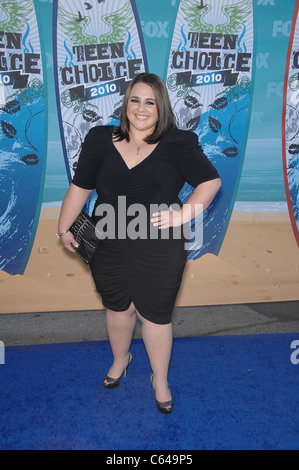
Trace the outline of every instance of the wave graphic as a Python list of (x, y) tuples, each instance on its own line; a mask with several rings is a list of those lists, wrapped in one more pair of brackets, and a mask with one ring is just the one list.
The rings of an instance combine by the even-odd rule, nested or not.
[(128, 32), (128, 39), (125, 48), (125, 50), (127, 54), (127, 59), (129, 60), (136, 59), (136, 55), (131, 46), (130, 52), (129, 49), (131, 41), (131, 35), (129, 31)]
[(27, 41), (30, 31), (30, 28), (28, 23), (26, 23), (27, 28), (22, 41), (24, 48), (24, 53), (28, 53), (29, 52), (34, 53), (34, 48), (33, 48), (31, 43), (29, 39), (28, 43)]

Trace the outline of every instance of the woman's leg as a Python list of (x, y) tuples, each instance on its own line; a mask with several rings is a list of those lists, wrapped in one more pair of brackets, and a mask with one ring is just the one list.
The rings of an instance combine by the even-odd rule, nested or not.
[(132, 303), (127, 311), (117, 312), (107, 309), (106, 312), (106, 325), (108, 336), (114, 359), (114, 361), (108, 373), (109, 377), (113, 378), (117, 378), (121, 376), (128, 363), (128, 356), (136, 320), (136, 309)]
[(168, 401), (171, 397), (167, 379), (170, 359), (171, 355), (173, 338), (172, 325), (171, 323), (163, 325), (153, 323), (145, 319), (136, 311), (138, 317), (142, 323), (142, 335), (152, 369), (153, 373), (153, 385), (157, 400), (163, 402)]

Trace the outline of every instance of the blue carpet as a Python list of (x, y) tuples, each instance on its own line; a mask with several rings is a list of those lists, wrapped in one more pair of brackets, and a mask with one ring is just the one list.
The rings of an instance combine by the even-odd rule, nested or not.
[(299, 389), (299, 366), (291, 362), (291, 342), (299, 339), (299, 334), (284, 334), (234, 336), (175, 339), (169, 379), (174, 401), (174, 412), (168, 416), (161, 415), (156, 408), (149, 378), (150, 368), (142, 340), (134, 340), (132, 345), (133, 361), (128, 370), (128, 379), (123, 379), (119, 388), (112, 390), (103, 389), (102, 382), (111, 361), (110, 347), (107, 341), (6, 348), (5, 365), (0, 365), (0, 449), (9, 450), (57, 450), (69, 449), (78, 450), (174, 450), (257, 449), (262, 450), (299, 449), (298, 393)]

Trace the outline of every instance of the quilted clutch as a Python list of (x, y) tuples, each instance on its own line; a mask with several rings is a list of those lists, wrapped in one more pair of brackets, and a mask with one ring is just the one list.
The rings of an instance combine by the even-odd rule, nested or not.
[(91, 217), (84, 211), (82, 210), (72, 225), (68, 230), (73, 234), (75, 239), (78, 244), (78, 248), (74, 246), (75, 251), (85, 264), (90, 264), (93, 257), (100, 241), (101, 234), (96, 228)]

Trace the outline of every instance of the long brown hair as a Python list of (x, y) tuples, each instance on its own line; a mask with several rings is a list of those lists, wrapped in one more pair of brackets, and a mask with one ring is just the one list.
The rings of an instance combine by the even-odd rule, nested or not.
[(144, 140), (148, 143), (157, 143), (163, 135), (170, 129), (176, 126), (175, 118), (172, 109), (167, 89), (165, 84), (159, 76), (151, 73), (142, 73), (135, 76), (128, 86), (124, 98), (120, 119), (119, 127), (115, 128), (113, 133), (114, 137), (117, 141), (125, 140), (130, 141), (129, 132), (130, 123), (127, 117), (127, 107), (132, 88), (137, 83), (144, 83), (150, 86), (154, 92), (158, 113), (158, 120), (154, 132)]

